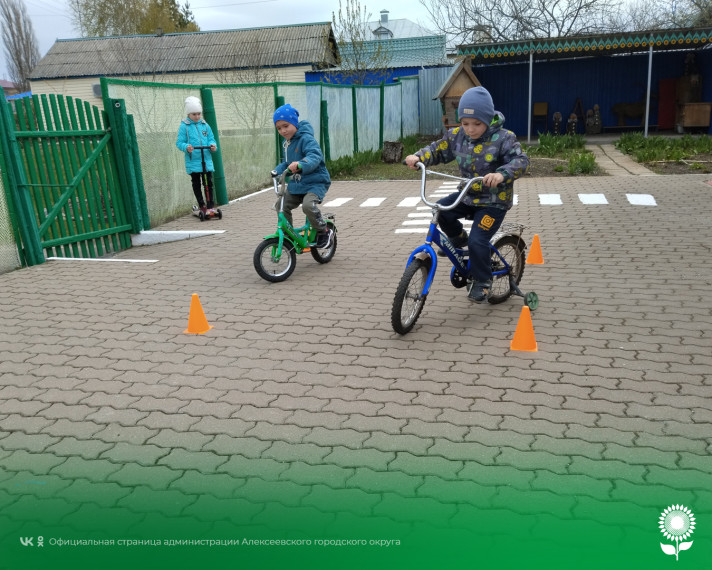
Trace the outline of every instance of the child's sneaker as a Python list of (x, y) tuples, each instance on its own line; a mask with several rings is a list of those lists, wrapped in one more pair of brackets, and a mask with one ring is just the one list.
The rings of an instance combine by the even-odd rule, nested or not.
[(327, 249), (332, 245), (334, 232), (329, 226), (326, 230), (317, 234), (316, 247), (319, 249)]
[(207, 212), (207, 207), (205, 205), (201, 205), (203, 206), (200, 206), (200, 211), (205, 215)]
[(473, 282), (469, 284), (468, 298), (471, 302), (480, 303), (484, 303), (488, 301), (491, 286), (491, 282)]

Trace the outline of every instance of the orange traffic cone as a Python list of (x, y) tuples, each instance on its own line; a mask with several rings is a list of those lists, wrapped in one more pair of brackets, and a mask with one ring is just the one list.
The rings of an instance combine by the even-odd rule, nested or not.
[(515, 333), (510, 345), (510, 350), (537, 352), (537, 343), (535, 337), (531, 318), (529, 306), (524, 306), (521, 311), (518, 323), (516, 328)]
[(530, 251), (526, 260), (526, 264), (544, 264), (540, 243), (540, 240), (538, 234), (535, 234), (533, 238)]
[(199, 299), (197, 294), (193, 294), (192, 297), (189, 316), (189, 321), (188, 328), (183, 333), (203, 334), (212, 328), (208, 323), (204, 313)]

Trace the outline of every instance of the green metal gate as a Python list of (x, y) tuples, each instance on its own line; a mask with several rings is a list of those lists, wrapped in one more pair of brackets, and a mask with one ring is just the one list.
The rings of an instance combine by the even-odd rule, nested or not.
[(84, 101), (58, 95), (36, 95), (9, 103), (0, 102), (0, 136), (2, 140), (3, 169), (9, 180), (8, 200), (23, 263), (27, 265), (42, 263), (46, 257), (99, 257), (131, 247), (130, 233), (140, 231), (127, 213), (127, 197), (121, 187), (113, 141), (115, 134), (109, 126), (109, 119), (106, 113)]

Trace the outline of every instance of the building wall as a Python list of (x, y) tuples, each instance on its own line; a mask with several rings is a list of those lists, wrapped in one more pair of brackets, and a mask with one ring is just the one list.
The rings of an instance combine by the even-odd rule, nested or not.
[[(101, 96), (96, 96), (93, 91), (93, 85), (99, 85), (99, 77), (87, 77), (83, 78), (67, 78), (47, 80), (31, 81), (32, 94), (54, 94), (75, 97), (94, 104), (101, 104)], [(211, 72), (201, 72), (198, 73), (152, 75), (125, 77), (118, 77), (122, 79), (132, 79), (143, 81), (166, 83), (195, 85), (214, 84), (221, 84), (239, 81), (228, 72), (221, 73)], [(276, 81), (293, 82), (304, 82), (306, 73), (311, 71), (311, 65), (288, 67), (275, 69)]]
[[(595, 104), (599, 104), (604, 128), (617, 126), (618, 120), (612, 109), (615, 104), (623, 102), (631, 103), (644, 100), (647, 84), (648, 54), (634, 55), (597, 57), (535, 62), (533, 67), (532, 102), (547, 102), (549, 106), (548, 120), (550, 128), (552, 123), (551, 115), (556, 111), (561, 112), (564, 120), (574, 111), (577, 100), (580, 99), (584, 115)], [(528, 116), (529, 63), (522, 63), (473, 66), (473, 71), (481, 82), (492, 94), (496, 109), (502, 112), (506, 119), (505, 126), (521, 137), (526, 137)], [(653, 54), (651, 91), (654, 95), (651, 102), (649, 125), (658, 125), (658, 103), (657, 96), (659, 81), (682, 76), (686, 52), (668, 52)], [(712, 52), (708, 50), (697, 50), (696, 57), (702, 76), (702, 101), (712, 102)], [(640, 121), (627, 120), (627, 126), (640, 126)], [(579, 132), (584, 132), (584, 126), (579, 123)], [(532, 128), (532, 137), (537, 134)]]

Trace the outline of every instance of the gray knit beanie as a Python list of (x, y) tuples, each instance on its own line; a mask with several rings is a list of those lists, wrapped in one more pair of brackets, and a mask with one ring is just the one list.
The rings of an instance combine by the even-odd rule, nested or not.
[(458, 108), (458, 116), (460, 120), (464, 118), (473, 118), (479, 120), (487, 125), (491, 123), (495, 112), (493, 102), (490, 94), (484, 87), (478, 86), (467, 90), (461, 97)]

